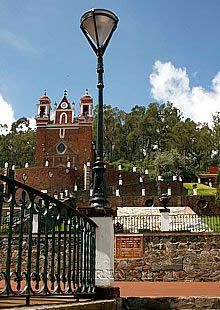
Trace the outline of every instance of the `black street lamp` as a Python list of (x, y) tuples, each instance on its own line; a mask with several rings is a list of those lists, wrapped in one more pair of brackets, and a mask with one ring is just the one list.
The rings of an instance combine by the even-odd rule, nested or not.
[(103, 78), (104, 69), (103, 66), (103, 56), (105, 51), (114, 31), (116, 30), (119, 19), (115, 14), (108, 10), (102, 9), (92, 9), (82, 15), (80, 22), (80, 27), (90, 44), (97, 57), (97, 64), (98, 82), (97, 86), (98, 90), (98, 114), (97, 137), (97, 147), (96, 160), (93, 167), (94, 178), (93, 181), (93, 191), (92, 198), (90, 204), (94, 207), (99, 208), (103, 208), (107, 205), (107, 201), (104, 186), (104, 172), (103, 149), (103, 87), (104, 89)]

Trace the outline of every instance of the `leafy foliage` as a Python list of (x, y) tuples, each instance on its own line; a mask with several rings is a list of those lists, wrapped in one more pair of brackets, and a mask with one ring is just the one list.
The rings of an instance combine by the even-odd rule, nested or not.
[[(35, 131), (30, 129), (29, 125), (29, 121), (24, 116), (12, 124), (11, 130), (6, 134), (1, 133), (0, 138), (0, 163), (8, 162), (14, 164), (18, 167), (23, 167), (26, 162), (33, 164), (34, 160), (35, 146), (36, 135)], [(5, 128), (5, 126), (2, 127)]]
[[(213, 128), (210, 128), (207, 123), (202, 124), (196, 123), (190, 119), (184, 120), (182, 112), (174, 107), (172, 103), (168, 102), (163, 104), (151, 103), (147, 106), (134, 106), (130, 112), (126, 112), (122, 111), (117, 108), (113, 108), (109, 105), (104, 106), (104, 147), (106, 160), (117, 165), (118, 163), (123, 164), (126, 170), (131, 170), (133, 165), (137, 166), (139, 170), (148, 169), (150, 174), (154, 176), (160, 173), (165, 179), (169, 179), (173, 174), (178, 175), (188, 179), (195, 179), (200, 171), (205, 171), (209, 165), (220, 163), (220, 112), (213, 116)], [(96, 136), (96, 128), (97, 106), (95, 110), (94, 127), (94, 140)]]
[(156, 175), (161, 175), (164, 180), (166, 181), (170, 181), (172, 180), (172, 176), (183, 177), (187, 174), (186, 169), (190, 169), (189, 168), (189, 161), (186, 168), (186, 164), (184, 156), (175, 149), (171, 149), (170, 151), (158, 152), (157, 153), (155, 157), (154, 164), (156, 171)]

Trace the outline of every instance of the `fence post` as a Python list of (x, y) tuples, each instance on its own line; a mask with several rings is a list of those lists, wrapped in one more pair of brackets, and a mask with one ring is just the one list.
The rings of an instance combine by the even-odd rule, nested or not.
[(95, 282), (96, 286), (106, 286), (108, 287), (113, 286), (114, 278), (114, 237), (113, 220), (113, 216), (104, 217), (98, 216), (100, 217), (90, 217), (97, 225), (96, 234), (96, 267)]
[(197, 184), (193, 184), (193, 196), (197, 196), (198, 195), (197, 190)]
[(169, 231), (170, 227), (169, 226), (169, 216), (170, 210), (168, 209), (160, 209), (161, 217), (161, 231)]
[(33, 214), (32, 230), (32, 233), (38, 233), (38, 214)]

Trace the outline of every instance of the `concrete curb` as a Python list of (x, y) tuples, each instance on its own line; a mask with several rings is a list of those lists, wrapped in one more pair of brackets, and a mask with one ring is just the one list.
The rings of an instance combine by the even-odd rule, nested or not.
[[(72, 303), (54, 304), (53, 305), (49, 304), (40, 305), (36, 305), (25, 307), (19, 307), (19, 310), (42, 310), (46, 309), (55, 310), (61, 309), (62, 310), (108, 310), (117, 310), (117, 305), (116, 300), (103, 300), (99, 301), (79, 302)], [(9, 309), (11, 310), (18, 309), (18, 307), (14, 307), (12, 308), (3, 308), (5, 309)]]

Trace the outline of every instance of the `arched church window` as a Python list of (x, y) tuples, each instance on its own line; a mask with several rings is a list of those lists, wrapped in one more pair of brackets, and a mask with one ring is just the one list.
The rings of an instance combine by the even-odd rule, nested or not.
[(60, 124), (66, 124), (67, 122), (67, 115), (64, 111), (60, 116)]
[(87, 116), (89, 113), (89, 106), (88, 105), (84, 105), (83, 108), (83, 116)]
[(46, 106), (41, 106), (40, 109), (40, 117), (44, 117), (46, 108), (44, 107)]

